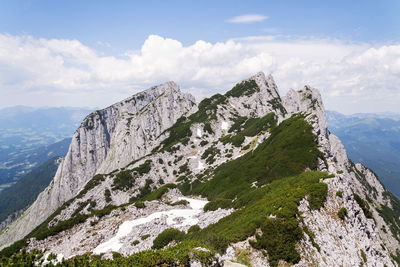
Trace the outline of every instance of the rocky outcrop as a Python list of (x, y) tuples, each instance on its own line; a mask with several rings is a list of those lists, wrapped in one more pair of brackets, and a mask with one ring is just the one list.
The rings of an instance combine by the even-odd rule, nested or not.
[(179, 92), (179, 87), (173, 82), (169, 82), (151, 88), (104, 109), (94, 112), (85, 118), (81, 125), (74, 134), (67, 154), (60, 166), (51, 184), (39, 195), (37, 199), (17, 220), (4, 230), (0, 236), (0, 248), (8, 245), (22, 238), (53, 213), (63, 203), (76, 195), (86, 183), (90, 179), (98, 172), (106, 172), (124, 166), (148, 153), (155, 146), (153, 141), (162, 132), (174, 124), (178, 118), (191, 110), (195, 104), (193, 96)]

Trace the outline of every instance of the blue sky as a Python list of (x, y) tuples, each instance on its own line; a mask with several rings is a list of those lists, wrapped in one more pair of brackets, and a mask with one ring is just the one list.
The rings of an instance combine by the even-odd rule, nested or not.
[[(155, 34), (179, 40), (184, 44), (189, 44), (199, 40), (206, 40), (210, 42), (224, 41), (231, 38), (247, 36), (275, 34), (298, 37), (312, 37), (342, 39), (359, 42), (384, 43), (391, 43), (400, 41), (400, 1), (341, 0), (337, 1), (231, 1), (118, 1), (97, 0), (87, 1), (72, 1), (36, 0), (32, 1), (10, 0), (1, 0), (0, 5), (0, 32), (17, 35), (24, 34), (45, 38), (77, 39), (86, 45), (105, 51), (114, 53), (139, 48), (148, 35)], [(269, 17), (265, 20), (257, 23), (238, 24), (227, 23), (228, 19), (242, 14), (262, 14)], [(110, 51), (100, 45), (100, 43), (112, 45)]]
[(173, 79), (180, 84), (183, 90), (194, 94), (197, 99), (228, 90), (236, 82), (258, 71), (273, 74), (283, 95), (289, 88), (300, 89), (305, 83), (320, 89), (327, 107), (344, 113), (393, 111), (399, 113), (400, 91), (400, 1), (186, 1), (61, 1), (40, 1), (0, 0), (0, 91), (3, 96), (0, 100), (0, 108), (11, 105), (104, 106), (158, 83)]

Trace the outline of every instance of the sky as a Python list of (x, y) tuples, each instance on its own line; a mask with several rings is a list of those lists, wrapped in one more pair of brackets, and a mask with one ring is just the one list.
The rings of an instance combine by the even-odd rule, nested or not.
[(17, 0), (0, 0), (0, 108), (17, 105), (38, 106), (68, 106), (105, 107), (126, 97), (157, 84), (173, 80), (181, 86), (181, 90), (193, 94), (197, 100), (227, 91), (236, 83), (260, 71), (273, 75), (282, 96), (290, 89), (300, 90), (305, 84), (320, 89), (326, 108), (347, 114), (363, 112), (400, 112), (400, 5), (400, 1), (394, 0), (371, 1), (367, 0), (340, 1), (173, 1), (163, 0), (155, 1), (57, 0), (27, 1)]

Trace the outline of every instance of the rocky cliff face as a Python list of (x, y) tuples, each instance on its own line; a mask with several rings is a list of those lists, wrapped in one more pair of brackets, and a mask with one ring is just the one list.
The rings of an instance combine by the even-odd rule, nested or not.
[(59, 167), (52, 183), (42, 192), (34, 203), (7, 229), (0, 236), (1, 247), (8, 245), (22, 238), (41, 223), (66, 201), (74, 197), (95, 174), (106, 172), (125, 166), (129, 163), (149, 153), (154, 145), (153, 140), (162, 132), (174, 124), (178, 118), (190, 111), (195, 104), (192, 96), (180, 92), (179, 87), (173, 81), (154, 87), (133, 96), (102, 110), (94, 112), (85, 118), (81, 125), (74, 134), (67, 154)]
[[(294, 124), (292, 119), (299, 115), (308, 123), (315, 138), (312, 143), (318, 149), (316, 164), (310, 159), (301, 171), (316, 170), (330, 173), (329, 178), (319, 182), (326, 184), (327, 191), (321, 207), (315, 209), (311, 196), (305, 195), (298, 204), (296, 220), (303, 233), (295, 247), (300, 258), (277, 258), (302, 266), (355, 266), (359, 265), (382, 266), (394, 266), (399, 247), (400, 211), (399, 201), (388, 193), (373, 173), (362, 165), (351, 163), (339, 139), (329, 132), (321, 96), (317, 90), (308, 86), (298, 91), (291, 90), (281, 98), (272, 77), (259, 73), (239, 83), (224, 95), (216, 95), (196, 105), (192, 97), (180, 92), (176, 84), (168, 83), (150, 89), (101, 111), (96, 112), (87, 117), (75, 134), (68, 154), (52, 183), (29, 209), (0, 236), (0, 244), (4, 246), (23, 237), (43, 221), (63, 203), (69, 200), (40, 227), (52, 230), (29, 236), (29, 248), (45, 249), (68, 258), (88, 252), (103, 253), (109, 257), (112, 250), (127, 255), (151, 248), (152, 243), (162, 231), (171, 227), (186, 231), (193, 225), (199, 225), (206, 237), (208, 227), (217, 227), (229, 215), (233, 223), (239, 211), (248, 208), (239, 202), (244, 190), (262, 190), (270, 185), (263, 180), (267, 169), (267, 175), (279, 177), (284, 174), (273, 172), (281, 162), (286, 162), (288, 169), (294, 168), (297, 173), (302, 158), (291, 161), (279, 152), (288, 146), (283, 144), (277, 151), (268, 152), (271, 159), (263, 159), (267, 165), (261, 168), (259, 178), (248, 177), (249, 188), (244, 181), (240, 194), (214, 188), (220, 185), (212, 181), (231, 175), (225, 168), (260, 160), (257, 156), (279, 143), (279, 132)], [(260, 227), (238, 240), (233, 237), (218, 260), (227, 264), (238, 259), (244, 253), (253, 266), (275, 265), (273, 252), (254, 244), (263, 233)], [(194, 196), (185, 198), (182, 194), (200, 194), (208, 197), (209, 201)], [(264, 220), (285, 219), (273, 214), (266, 214)], [(225, 185), (233, 188), (241, 177), (237, 177)], [(309, 156), (312, 148), (308, 148), (299, 155)], [(244, 175), (259, 175), (250, 169)], [(213, 196), (224, 191), (223, 198)], [(205, 241), (215, 245), (215, 241)]]

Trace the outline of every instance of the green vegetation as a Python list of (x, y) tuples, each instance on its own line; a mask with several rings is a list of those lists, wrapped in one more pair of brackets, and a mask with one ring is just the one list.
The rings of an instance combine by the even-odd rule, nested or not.
[(149, 238), (150, 236), (150, 234), (146, 234), (141, 236), (141, 240), (145, 240)]
[(162, 186), (154, 191), (150, 193), (142, 199), (148, 201), (157, 200), (161, 199), (164, 194), (170, 189), (176, 188), (177, 186), (177, 185), (169, 183)]
[(106, 190), (105, 188), (104, 196), (107, 203), (112, 201), (111, 195), (111, 191), (107, 188)]
[(309, 237), (312, 244), (318, 251), (320, 251), (320, 247), (317, 242), (316, 244), (315, 238), (315, 234), (305, 225), (304, 224), (302, 228), (305, 234), (306, 233)]
[(336, 193), (336, 197), (337, 196), (341, 198), (343, 197), (343, 192), (341, 191), (337, 191)]
[(364, 201), (358, 194), (354, 193), (353, 192), (354, 198), (354, 199), (358, 204), (362, 210), (364, 214), (367, 218), (373, 218), (372, 214), (370, 210), (370, 208), (367, 202)]
[[(60, 263), (56, 266), (66, 267), (75, 266), (102, 266), (117, 267), (121, 266), (140, 267), (169, 266), (188, 266), (191, 261), (196, 260), (207, 266), (211, 265), (215, 258), (215, 251), (201, 243), (194, 241), (185, 241), (166, 249), (148, 250), (133, 254), (127, 257), (122, 256), (120, 253), (113, 253), (113, 259), (102, 260), (99, 255), (92, 255), (88, 253), (68, 259), (65, 259)], [(43, 252), (37, 251), (29, 252), (29, 253), (23, 250), (9, 258), (0, 258), (0, 266), (35, 266), (35, 263), (42, 263)]]
[(338, 212), (338, 216), (341, 220), (345, 220), (346, 217), (348, 212), (347, 213), (347, 209), (345, 207), (341, 207), (343, 208), (340, 208)]
[(172, 206), (183, 205), (187, 205), (190, 203), (186, 200), (182, 199), (182, 200), (177, 201), (170, 204)]
[(183, 164), (183, 165), (179, 167), (179, 173), (186, 173), (190, 172), (190, 170), (188, 166), (188, 163), (187, 163)]
[(201, 230), (200, 226), (198, 225), (192, 225), (188, 230), (187, 232), (190, 233), (197, 232)]
[(105, 181), (105, 175), (99, 174), (96, 175), (86, 183), (85, 187), (82, 189), (76, 197), (78, 199), (82, 197), (89, 191), (95, 187), (99, 185), (104, 181)]
[(216, 114), (218, 106), (226, 102), (226, 97), (220, 94), (216, 94), (210, 98), (207, 98), (201, 101), (198, 106), (198, 111), (188, 117), (183, 117), (179, 118), (175, 124), (164, 132), (169, 132), (169, 136), (161, 142), (161, 147), (156, 148), (156, 150), (163, 149), (161, 150), (172, 151), (172, 147), (180, 142), (184, 144), (188, 142), (189, 139), (192, 134), (190, 127), (196, 123), (200, 124), (204, 123), (204, 131), (209, 133), (213, 133), (210, 122), (211, 121), (216, 119)]
[(203, 209), (205, 211), (211, 211), (216, 210), (219, 208), (227, 208), (231, 207), (232, 203), (232, 200), (230, 199), (224, 199), (218, 198), (216, 199), (211, 201), (206, 204)]
[[(326, 184), (320, 182), (320, 179), (330, 177), (328, 174), (319, 172), (306, 172), (299, 175), (278, 179), (263, 187), (250, 189), (233, 202), (233, 206), (237, 208), (241, 207), (228, 216), (223, 218), (216, 223), (198, 231), (193, 233), (188, 233), (186, 239), (191, 239), (198, 240), (222, 252), (226, 249), (229, 244), (235, 242), (242, 241), (255, 234), (257, 228), (261, 228), (263, 235), (257, 236), (257, 240), (252, 244), (257, 248), (267, 249), (271, 264), (275, 267), (278, 260), (282, 259), (292, 263), (298, 262), (300, 256), (295, 248), (296, 243), (299, 242), (302, 236), (302, 230), (297, 219), (299, 215), (297, 208), (300, 201), (308, 195), (322, 196), (327, 193), (327, 188)], [(314, 206), (317, 209), (323, 205), (325, 197), (315, 197)], [(275, 219), (268, 216), (272, 214), (276, 216)], [(222, 189), (220, 190), (230, 190), (228, 188)]]
[(373, 186), (371, 186), (365, 176), (365, 174), (358, 170), (353, 162), (350, 161), (352, 166), (351, 169), (355, 174), (357, 179), (358, 179), (363, 186), (367, 189), (369, 194), (373, 195), (375, 198), (377, 195), (377, 189)]
[(257, 241), (251, 243), (255, 248), (260, 249), (267, 249), (270, 262), (272, 266), (276, 266), (279, 260), (283, 259), (284, 260), (291, 263), (298, 263), (300, 260), (300, 256), (295, 247), (297, 241), (298, 243), (302, 237), (302, 232), (295, 218), (279, 218), (275, 219), (267, 219), (264, 225), (262, 225), (261, 229), (263, 233), (260, 237), (260, 235), (256, 235)]
[(136, 201), (134, 204), (134, 206), (138, 209), (146, 208), (145, 207), (145, 205), (143, 201)]
[(244, 265), (248, 267), (251, 267), (250, 252), (246, 250), (240, 250), (236, 255), (236, 262), (237, 262)]
[(132, 187), (134, 183), (134, 179), (130, 170), (124, 170), (122, 171), (117, 173), (113, 181), (112, 188), (112, 190), (126, 190)]
[(399, 265), (400, 265), (400, 249), (396, 249), (396, 253), (395, 254), (393, 253), (390, 254), (391, 258)]
[[(382, 205), (380, 209), (377, 209), (377, 210), (379, 214), (389, 226), (390, 229), (393, 235), (396, 239), (400, 241), (400, 200), (395, 197), (394, 195), (389, 192), (385, 192), (385, 197), (391, 202), (392, 208), (389, 207), (385, 205)], [(400, 252), (399, 254), (399, 265), (400, 263)]]
[(208, 141), (204, 140), (202, 140), (199, 145), (202, 147), (203, 147), (209, 143)]
[(148, 173), (151, 169), (151, 160), (146, 160), (144, 163), (135, 168), (131, 170), (124, 170), (117, 173), (113, 181), (112, 188), (114, 190), (121, 190), (125, 191), (133, 187), (133, 185), (136, 179), (144, 174)]
[[(191, 185), (192, 188), (191, 193), (206, 195), (210, 200), (221, 199), (233, 199), (247, 192), (252, 191), (251, 184), (256, 181), (258, 185), (263, 185), (277, 179), (302, 173), (307, 168), (312, 170), (317, 168), (318, 162), (318, 157), (323, 157), (322, 153), (317, 149), (315, 142), (316, 137), (312, 134), (310, 125), (305, 121), (301, 115), (299, 115), (286, 120), (276, 127), (271, 130), (271, 136), (256, 148), (252, 153), (248, 153), (239, 158), (220, 165), (215, 170), (213, 179), (202, 183), (195, 180)], [(183, 189), (184, 185), (179, 188)]]
[(256, 92), (258, 92), (261, 90), (260, 89), (257, 84), (254, 80), (247, 80), (249, 81), (244, 81), (235, 85), (232, 89), (225, 94), (225, 96), (230, 97), (236, 97), (247, 96), (251, 95)]
[(276, 125), (276, 118), (274, 113), (270, 113), (260, 118), (251, 118), (239, 117), (235, 120), (233, 125), (231, 127), (228, 132), (237, 134), (233, 135), (228, 135), (221, 138), (220, 141), (224, 143), (224, 144), (228, 143), (232, 143), (234, 146), (239, 147), (241, 146), (245, 139), (245, 136), (255, 136), (260, 133), (268, 130)]
[(7, 266), (35, 266), (34, 263), (37, 262), (39, 266), (40, 265), (44, 262), (43, 258), (44, 254), (43, 252), (38, 250), (34, 250), (30, 252), (25, 251), (27, 250), (23, 250), (9, 257), (1, 257), (0, 255), (0, 266), (4, 267)]
[(180, 241), (184, 239), (185, 235), (185, 233), (177, 229), (173, 228), (168, 228), (170, 229), (166, 229), (162, 232), (154, 239), (152, 249), (160, 249), (164, 247), (170, 243), (172, 241)]
[(274, 98), (268, 101), (269, 105), (270, 103), (273, 109), (278, 111), (278, 109), (281, 113), (282, 114), (287, 114), (287, 112), (283, 105), (282, 106), (282, 101), (280, 97), (276, 97), (278, 98)]
[(135, 240), (131, 242), (131, 246), (135, 246), (139, 244), (141, 242), (139, 240)]
[(360, 249), (360, 253), (361, 257), (362, 258), (364, 263), (367, 263), (367, 257), (364, 251), (365, 250)]
[(206, 163), (209, 164), (211, 164), (215, 162), (215, 157), (221, 153), (221, 151), (217, 148), (212, 146), (206, 149), (201, 157), (201, 159), (206, 159)]
[[(219, 166), (215, 170), (212, 175), (199, 176), (190, 183), (184, 182), (178, 187), (186, 194), (199, 194), (207, 197), (210, 201), (205, 209), (215, 209), (219, 207), (232, 207), (236, 209), (233, 213), (214, 224), (194, 232), (189, 232), (184, 239), (189, 240), (197, 240), (212, 247), (221, 252), (225, 250), (230, 243), (241, 241), (255, 234), (256, 229), (261, 229), (263, 234), (258, 236), (252, 245), (258, 248), (266, 249), (272, 266), (276, 266), (277, 262), (282, 259), (291, 263), (297, 263), (300, 258), (299, 254), (296, 250), (296, 245), (302, 237), (303, 231), (298, 220), (299, 216), (297, 208), (301, 199), (308, 197), (311, 209), (319, 209), (324, 203), (327, 193), (327, 185), (319, 180), (333, 176), (326, 173), (316, 172), (302, 172), (306, 169), (316, 169), (319, 157), (323, 158), (322, 153), (317, 149), (315, 141), (316, 137), (312, 134), (311, 127), (304, 119), (303, 115), (297, 115), (272, 128), (270, 137), (257, 147), (253, 152)], [(250, 186), (257, 181), (258, 188)], [(269, 218), (270, 214), (277, 218)]]

